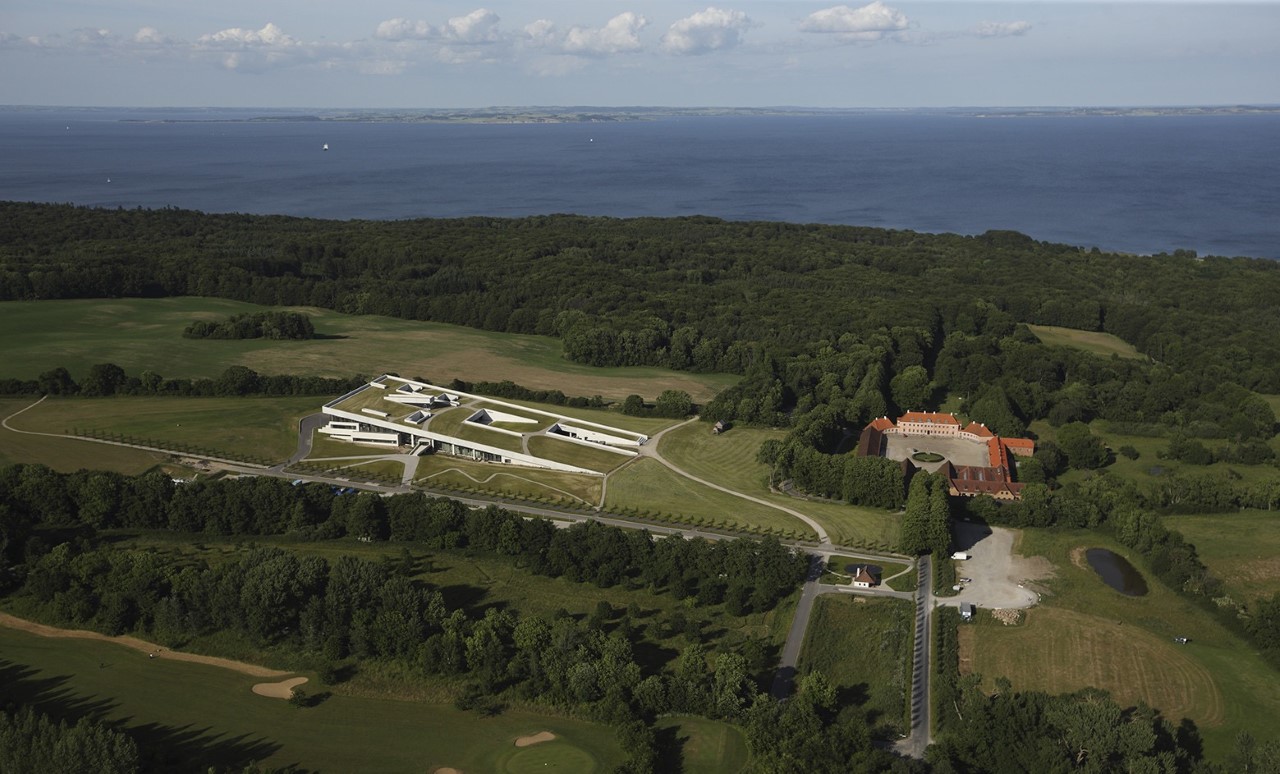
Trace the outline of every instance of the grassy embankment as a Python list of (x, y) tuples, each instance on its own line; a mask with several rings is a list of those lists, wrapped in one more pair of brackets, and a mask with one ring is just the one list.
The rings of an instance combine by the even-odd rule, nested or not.
[[(1280, 684), (1273, 669), (1247, 644), (1219, 624), (1209, 613), (1175, 594), (1146, 572), (1150, 593), (1141, 597), (1127, 597), (1107, 587), (1083, 560), (1083, 548), (1106, 547), (1126, 557), (1142, 571), (1142, 560), (1100, 533), (1084, 531), (1058, 532), (1024, 531), (1018, 552), (1026, 556), (1045, 556), (1055, 567), (1055, 577), (1042, 582), (1046, 589), (1042, 604), (1028, 611), (1022, 624), (1006, 627), (983, 613), (976, 625), (961, 625), (961, 671), (981, 673), (990, 687), (996, 677), (1007, 676), (1016, 688), (1063, 692), (1093, 686), (1109, 690), (1123, 706), (1144, 701), (1175, 722), (1186, 716), (1200, 728), (1208, 756), (1221, 758), (1241, 730), (1265, 740), (1276, 734), (1272, 720), (1280, 710)], [(1193, 642), (1183, 646), (1172, 641), (1175, 636), (1190, 636)]]
[(733, 375), (678, 372), (655, 368), (596, 368), (565, 361), (559, 339), (490, 332), (457, 326), (368, 315), (346, 315), (320, 308), (288, 307), (309, 314), (322, 338), (304, 341), (182, 339), (182, 330), (194, 320), (221, 320), (233, 314), (280, 309), (220, 299), (187, 297), (183, 298), (10, 302), (0, 305), (0, 376), (29, 379), (53, 367), (64, 366), (78, 379), (95, 363), (113, 362), (135, 375), (148, 368), (167, 377), (215, 377), (231, 365), (243, 365), (265, 374), (289, 374), (346, 377), (359, 372), (371, 376), (389, 371), (411, 378), (421, 376), (445, 384), (456, 378), (472, 382), (508, 380), (532, 389), (558, 389), (571, 396), (600, 396), (619, 401), (633, 393), (652, 399), (666, 389), (682, 389), (700, 403), (739, 380)]
[(823, 671), (837, 688), (840, 706), (855, 704), (870, 710), (877, 735), (886, 738), (895, 738), (908, 729), (907, 698), (911, 675), (912, 641), (914, 627), (912, 603), (903, 600), (866, 598), (832, 594), (817, 598), (799, 661), (798, 671), (802, 674), (817, 670)]

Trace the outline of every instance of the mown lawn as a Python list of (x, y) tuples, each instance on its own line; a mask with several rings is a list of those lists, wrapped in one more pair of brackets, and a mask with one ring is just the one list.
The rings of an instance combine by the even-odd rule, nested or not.
[[(300, 710), (281, 700), (257, 696), (249, 689), (262, 680), (218, 667), (160, 659), (108, 642), (40, 637), (0, 627), (0, 692), (8, 699), (74, 718), (85, 714), (116, 723), (137, 736), (143, 748), (170, 750), (153, 768), (157, 771), (202, 772), (214, 767), (238, 770), (253, 762), (280, 769), (292, 766), (315, 771), (428, 771), (447, 766), (470, 772), (517, 772), (526, 757), (513, 745), (516, 738), (549, 730), (557, 735), (557, 748), (548, 747), (539, 754), (553, 756), (548, 762), (572, 762), (572, 771), (608, 772), (623, 759), (610, 728), (603, 725), (515, 709), (485, 720), (444, 705), (347, 695), (336, 685), (331, 696), (317, 706)], [(312, 695), (326, 691), (313, 674), (303, 689)]]
[(914, 625), (912, 604), (906, 600), (868, 598), (842, 594), (827, 594), (816, 599), (798, 666), (799, 673), (821, 671), (838, 687), (840, 705), (855, 704), (869, 709), (876, 734), (884, 738), (895, 738), (909, 728), (906, 699), (910, 684)]
[(470, 491), (481, 491), (527, 499), (541, 499), (556, 500), (567, 498), (576, 504), (595, 505), (599, 503), (603, 478), (591, 475), (476, 462), (441, 454), (424, 455), (419, 460), (415, 482), (426, 487)]
[(757, 459), (760, 445), (767, 440), (784, 438), (787, 431), (757, 428), (735, 427), (719, 435), (712, 434), (709, 423), (694, 422), (672, 430), (661, 438), (659, 450), (668, 461), (695, 476), (731, 489), (755, 496), (808, 515), (822, 525), (836, 544), (893, 550), (898, 541), (899, 517), (883, 510), (852, 506), (840, 503), (800, 499), (771, 492), (768, 485), (770, 469)]
[(630, 463), (610, 476), (607, 483), (606, 506), (611, 510), (625, 514), (632, 509), (644, 514), (668, 515), (686, 523), (703, 524), (714, 527), (743, 529), (753, 527), (806, 538), (816, 537), (803, 522), (781, 511), (716, 490), (677, 474), (653, 459), (643, 458)]
[[(1092, 685), (1112, 692), (1122, 704), (1144, 700), (1176, 722), (1184, 716), (1194, 719), (1204, 738), (1207, 754), (1221, 758), (1241, 730), (1262, 738), (1274, 737), (1274, 719), (1280, 712), (1280, 679), (1252, 648), (1219, 624), (1210, 614), (1166, 588), (1150, 574), (1141, 558), (1097, 532), (1024, 530), (1018, 552), (1026, 556), (1045, 556), (1054, 566), (1054, 577), (1040, 582), (1046, 589), (1041, 606), (1031, 609), (1022, 627), (1007, 627), (994, 623), (961, 627), (962, 670), (981, 672), (988, 682), (1003, 674), (1018, 688), (1068, 691)], [(1124, 556), (1147, 577), (1150, 592), (1144, 597), (1127, 597), (1107, 587), (1083, 560), (1083, 549), (1102, 546)], [(1191, 636), (1189, 645), (1174, 644), (1175, 636)]]
[(326, 399), (322, 397), (260, 397), (232, 398), (119, 396), (107, 398), (50, 398), (11, 421), (10, 425), (19, 429), (52, 433), (92, 430), (128, 435), (142, 442), (155, 441), (165, 444), (187, 444), (215, 455), (220, 452), (257, 456), (276, 461), (287, 459), (296, 450), (299, 419), (318, 410)]
[(358, 372), (372, 377), (388, 371), (445, 385), (455, 378), (473, 382), (508, 380), (532, 389), (560, 390), (569, 396), (600, 396), (618, 401), (635, 392), (651, 400), (666, 389), (684, 390), (701, 403), (739, 380), (733, 375), (678, 372), (655, 368), (595, 368), (564, 360), (560, 341), (549, 337), (496, 333), (449, 325), (376, 316), (345, 315), (319, 308), (287, 308), (309, 314), (322, 338), (305, 341), (226, 341), (183, 339), (182, 330), (194, 320), (221, 320), (233, 314), (278, 309), (222, 299), (189, 297), (156, 299), (60, 300), (0, 304), (0, 377), (31, 379), (53, 367), (65, 366), (75, 378), (82, 378), (93, 364), (113, 362), (135, 375), (148, 368), (167, 377), (215, 377), (231, 365), (245, 365), (263, 374), (297, 374), (346, 377)]
[[(0, 427), (0, 465), (23, 463), (42, 464), (61, 472), (73, 472), (80, 469), (108, 470), (128, 475), (138, 474), (158, 465), (164, 465), (179, 475), (180, 469), (170, 463), (169, 455), (91, 442), (70, 437), (52, 437), (20, 434)], [(34, 398), (0, 399), (0, 416), (6, 417), (32, 404)], [(23, 427), (22, 421), (30, 411), (12, 421), (14, 427)]]

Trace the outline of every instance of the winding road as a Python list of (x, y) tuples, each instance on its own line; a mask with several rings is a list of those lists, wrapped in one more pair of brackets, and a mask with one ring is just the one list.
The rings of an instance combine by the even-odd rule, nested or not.
[[(933, 605), (928, 560), (920, 562), (920, 585), (917, 593), (894, 591), (888, 588), (862, 589), (818, 583), (829, 557), (836, 554), (869, 561), (902, 561), (906, 556), (866, 553), (854, 548), (834, 545), (825, 529), (812, 518), (796, 510), (716, 484), (686, 472), (665, 459), (658, 451), (658, 442), (665, 433), (699, 419), (695, 417), (656, 433), (641, 450), (641, 456), (657, 461), (675, 473), (710, 488), (787, 513), (809, 526), (820, 539), (816, 549), (812, 541), (781, 541), (788, 547), (811, 554), (810, 566), (784, 646), (771, 692), (777, 699), (785, 699), (794, 688), (796, 668), (816, 598), (823, 594), (844, 593), (916, 599), (917, 618), (911, 705), (912, 734), (898, 745), (899, 752), (921, 758), (929, 741), (930, 718), (928, 701), (930, 620)], [(285, 472), (287, 467), (306, 458), (312, 449), (314, 432), (329, 420), (324, 414), (312, 414), (300, 419), (297, 450), (287, 461), (271, 466), (250, 465), (226, 459), (184, 454), (180, 456), (212, 462), (220, 469), (242, 475), (268, 476), (356, 488), (388, 495), (424, 490), (420, 487), (411, 487), (409, 478), (398, 485), (375, 484), (338, 477)], [(718, 540), (740, 537), (715, 531), (646, 523), (607, 514), (601, 506), (580, 511), (547, 507), (536, 507), (495, 497), (461, 497), (451, 492), (441, 494), (473, 507), (500, 506), (521, 514), (571, 522), (594, 521), (627, 529), (643, 528), (654, 534)], [(94, 442), (173, 454), (171, 450), (102, 439), (74, 438), (58, 434), (19, 430), (9, 425), (9, 420), (40, 404), (47, 395), (3, 419), (0, 425), (12, 432)]]

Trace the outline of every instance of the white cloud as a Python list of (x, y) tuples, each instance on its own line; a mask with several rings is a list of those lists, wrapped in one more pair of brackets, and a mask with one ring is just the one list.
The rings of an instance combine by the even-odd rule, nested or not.
[(599, 56), (638, 51), (642, 47), (637, 33), (649, 24), (644, 17), (633, 12), (625, 12), (610, 19), (603, 28), (586, 28), (574, 26), (567, 32), (562, 45), (563, 52), (567, 53), (590, 56)]
[(474, 44), (496, 42), (499, 38), (498, 24), (501, 18), (495, 13), (487, 9), (481, 8), (465, 16), (451, 18), (444, 29), (446, 36), (453, 40), (463, 43)]
[(268, 22), (261, 30), (238, 28), (230, 28), (211, 34), (200, 36), (199, 42), (207, 45), (231, 47), (255, 47), (286, 48), (301, 45), (298, 40), (286, 34), (274, 23)]
[(1002, 22), (982, 21), (973, 30), (973, 34), (982, 37), (1004, 37), (1025, 35), (1032, 27), (1032, 23), (1025, 21)]
[(670, 53), (697, 55), (735, 47), (741, 42), (742, 35), (751, 25), (750, 19), (742, 11), (728, 10), (709, 7), (704, 10), (673, 23), (662, 39), (662, 48)]
[(438, 36), (437, 30), (425, 21), (412, 21), (402, 18), (394, 18), (380, 23), (375, 32), (375, 36), (380, 39), (392, 41), (429, 39)]
[(528, 44), (537, 47), (549, 47), (557, 44), (559, 39), (555, 23), (545, 19), (539, 19), (523, 27), (523, 36)]
[(858, 8), (841, 5), (817, 11), (805, 18), (800, 25), (800, 31), (813, 33), (836, 34), (841, 40), (862, 41), (873, 41), (906, 29), (911, 23), (903, 13), (877, 0), (869, 4)]

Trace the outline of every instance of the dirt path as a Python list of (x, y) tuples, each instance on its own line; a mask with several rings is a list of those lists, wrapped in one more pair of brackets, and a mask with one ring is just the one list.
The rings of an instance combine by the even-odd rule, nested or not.
[(143, 640), (128, 636), (108, 636), (93, 631), (63, 629), (38, 623), (0, 612), (0, 625), (44, 637), (86, 639), (113, 643), (125, 646), (157, 658), (203, 664), (231, 670), (252, 676), (277, 678), (288, 676), (292, 672), (285, 672), (223, 658), (173, 651)]

